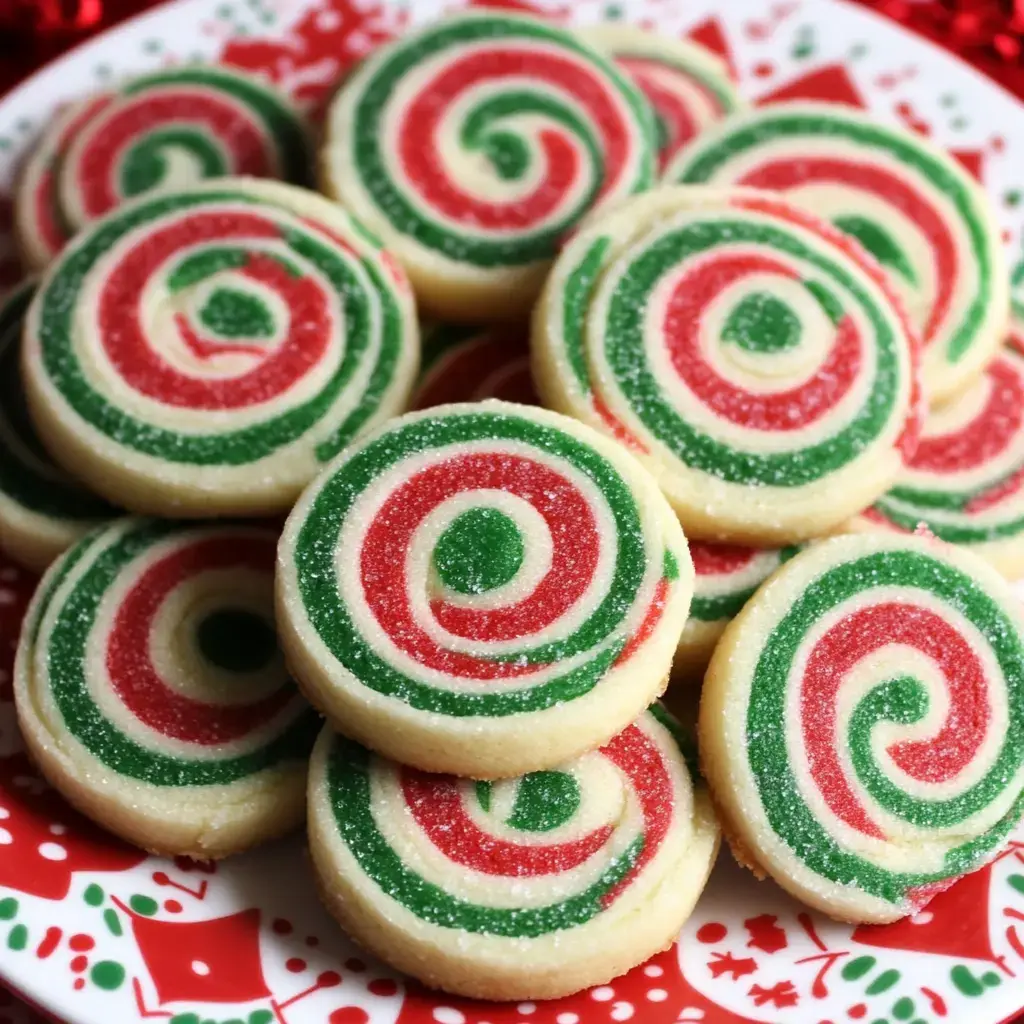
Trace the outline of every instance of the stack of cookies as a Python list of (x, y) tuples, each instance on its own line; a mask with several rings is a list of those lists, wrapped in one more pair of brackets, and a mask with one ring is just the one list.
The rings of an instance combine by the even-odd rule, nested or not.
[[(180, 69), (129, 82), (70, 111), (43, 140), (23, 173), (16, 221), (27, 270), (43, 273), (0, 311), (7, 452), (0, 457), (0, 544), (44, 575), (23, 629), (14, 680), (20, 723), (39, 768), (76, 806), (115, 832), (155, 852), (223, 857), (308, 822), (312, 869), (326, 906), (352, 936), (393, 965), (448, 991), (493, 999), (551, 998), (609, 980), (671, 944), (702, 891), (724, 834), (737, 859), (823, 912), (848, 921), (895, 921), (996, 854), (1024, 807), (1024, 617), (1004, 577), (1024, 572), (1024, 352), (1008, 334), (1008, 274), (986, 196), (952, 159), (928, 143), (837, 105), (790, 103), (748, 112), (718, 61), (695, 46), (637, 31), (569, 30), (520, 15), (477, 10), (425, 26), (371, 54), (346, 77), (327, 111), (318, 158), (320, 195), (305, 188), (314, 163), (303, 118), (261, 82), (223, 69)], [(669, 698), (700, 692), (697, 744), (657, 700), (673, 680)]]

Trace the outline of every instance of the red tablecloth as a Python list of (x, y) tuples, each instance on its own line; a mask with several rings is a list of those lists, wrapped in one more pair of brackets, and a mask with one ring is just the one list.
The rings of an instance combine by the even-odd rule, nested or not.
[[(961, 56), (1024, 100), (1024, 0), (855, 0), (886, 15)], [(75, 44), (157, 4), (151, 0), (0, 0), (0, 95)], [(0, 993), (0, 1022), (5, 1018), (4, 993)], [(1024, 1024), (1023, 1014), (1014, 1024)]]

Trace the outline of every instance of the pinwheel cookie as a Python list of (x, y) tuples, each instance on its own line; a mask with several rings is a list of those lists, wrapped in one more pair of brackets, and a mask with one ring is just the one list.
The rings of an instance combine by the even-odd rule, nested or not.
[(203, 858), (224, 856), (290, 830), (301, 822), (306, 761), (320, 722), (290, 681), (276, 643), (273, 613), (274, 533), (237, 525), (192, 526), (123, 518), (77, 543), (45, 575), (23, 626), (16, 661), (14, 687), (19, 722), (30, 754), (54, 787), (85, 814), (130, 841), (154, 852)]
[(464, 322), (499, 322), (527, 315), (562, 238), (594, 204), (618, 199), (651, 186), (657, 170), (653, 115), (639, 90), (606, 58), (568, 31), (539, 20), (502, 11), (461, 12), (375, 50), (345, 81), (327, 113), (321, 163), (321, 186), (377, 232), (407, 268), (422, 307), (437, 319)]
[(277, 584), (278, 623), (287, 660), (309, 699), (349, 736), (405, 764), (477, 778), (511, 776), (550, 767), (602, 743), (632, 720), (663, 690), (690, 601), (693, 571), (682, 531), (652, 479), (621, 447), (567, 418), (526, 406), (490, 401), (478, 404), (450, 405), (401, 417), (346, 451), (306, 490), (289, 519), (279, 549)]
[(601, 748), (551, 770), (490, 784), (422, 773), (383, 759), (325, 729), (315, 749), (309, 783), (310, 849), (320, 891), (329, 910), (358, 941), (396, 967), (451, 992), (492, 999), (549, 998), (566, 995), (621, 974), (673, 942), (705, 884), (718, 848), (718, 829), (703, 787), (695, 787), (677, 742), (676, 725), (656, 706)]
[(929, 401), (939, 402), (963, 389), (986, 365), (1001, 344), (1008, 317), (1007, 273), (999, 228), (986, 195), (955, 160), (922, 137), (873, 122), (868, 116), (842, 105), (796, 103), (774, 105), (724, 120), (684, 149), (666, 171), (665, 180), (687, 184), (742, 185), (781, 191), (859, 240), (887, 269), (924, 341), (924, 385)]
[(526, 404), (538, 404), (531, 375), (527, 331), (514, 327), (477, 329), (447, 325), (432, 325), (423, 329), (423, 353), (421, 376), (409, 405), (415, 409), (449, 403), (494, 398)]
[(628, 444), (654, 474), (690, 536), (768, 547), (799, 541), (834, 528), (878, 498), (895, 479), (915, 438), (919, 410), (915, 338), (877, 264), (837, 230), (765, 192), (665, 188), (626, 201), (609, 214), (592, 219), (562, 251), (535, 311), (532, 333), (533, 364), (539, 393), (549, 407), (576, 416)]
[(911, 531), (923, 527), (942, 540), (966, 546), (990, 562), (1012, 581), (1024, 574), (1024, 324), (1015, 326), (1002, 352), (979, 379), (957, 398), (929, 412), (918, 448), (898, 478), (896, 486), (854, 522), (853, 527)]
[(55, 465), (39, 442), (27, 412), (19, 372), (19, 356), (22, 322), (35, 286), (27, 282), (9, 293), (0, 306), (0, 549), (32, 570), (41, 571), (59, 554), (90, 529), (119, 513), (106, 502), (90, 494)]
[(726, 64), (709, 50), (688, 40), (660, 34), (633, 26), (611, 23), (581, 29), (580, 34), (585, 40), (612, 57), (642, 90), (655, 112), (659, 149), (659, 163), (663, 169), (681, 149), (707, 127), (728, 114), (743, 108), (745, 104), (731, 80)]
[(781, 549), (761, 549), (742, 546), (693, 541), (689, 547), (695, 570), (694, 592), (689, 614), (673, 663), (673, 675), (686, 680), (698, 679), (702, 676), (715, 647), (725, 628), (763, 581), (782, 564), (794, 555), (798, 549), (792, 546)]
[(305, 122), (286, 98), (254, 76), (224, 67), (175, 67), (127, 81), (114, 90), (91, 97), (62, 114), (40, 140), (21, 174), (15, 196), (15, 228), (23, 260), (32, 270), (46, 266), (76, 231), (130, 198), (160, 190), (179, 190), (207, 178), (237, 175), (278, 178), (300, 184), (309, 181), (312, 163)]
[(162, 515), (272, 513), (285, 510), (321, 466), (361, 432), (403, 408), (418, 369), (418, 332), (412, 295), (404, 274), (343, 210), (321, 196), (277, 182), (228, 178), (125, 205), (81, 233), (57, 259), (27, 314), (22, 357), (29, 405), (40, 434), (54, 455), (99, 493), (133, 510)]
[(993, 569), (972, 555), (933, 539), (887, 534), (853, 534), (822, 541), (794, 557), (763, 586), (728, 627), (715, 652), (704, 681), (699, 722), (701, 765), (736, 857), (759, 873), (766, 873), (806, 903), (840, 920), (887, 923), (915, 912), (937, 893), (993, 857), (1021, 817), (1024, 786), (1021, 727), (1024, 716), (1024, 625), (1019, 598)]

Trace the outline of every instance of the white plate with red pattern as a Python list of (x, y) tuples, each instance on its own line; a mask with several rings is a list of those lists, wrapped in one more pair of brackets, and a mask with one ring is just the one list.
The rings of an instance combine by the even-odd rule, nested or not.
[[(1024, 833), (998, 860), (934, 899), (922, 913), (889, 927), (852, 927), (832, 923), (739, 869), (723, 853), (708, 889), (675, 946), (610, 984), (550, 1003), (487, 1004), (433, 994), (361, 954), (317, 905), (299, 838), (218, 865), (151, 858), (110, 838), (75, 814), (36, 776), (22, 753), (9, 696), (15, 634), (35, 580), (8, 563), (0, 564), (0, 978), (47, 1014), (70, 1024), (275, 1024), (581, 1024), (757, 1021), (784, 1024), (943, 1024), (998, 1024), (1024, 1009)], [(748, 100), (760, 103), (783, 97), (837, 100), (868, 108), (879, 117), (929, 135), (957, 155), (993, 196), (1019, 283), (1024, 203), (1024, 106), (972, 69), (867, 11), (835, 0), (686, 0), (565, 0), (507, 3), (561, 20), (619, 19), (694, 38), (723, 57)], [(0, 101), (0, 288), (16, 281), (20, 273), (9, 234), (10, 192), (18, 163), (57, 107), (124, 75), (189, 60), (219, 60), (264, 73), (311, 109), (324, 97), (345, 66), (409, 24), (427, 20), (446, 6), (437, 0), (177, 0), (81, 47)], [(0, 1024), (23, 1024), (39, 1018), (20, 1003), (0, 998)]]

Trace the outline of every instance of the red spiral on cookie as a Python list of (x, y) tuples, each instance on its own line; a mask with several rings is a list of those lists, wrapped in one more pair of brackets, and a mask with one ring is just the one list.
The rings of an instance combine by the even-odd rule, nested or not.
[(672, 37), (621, 24), (607, 24), (584, 29), (581, 34), (591, 43), (611, 56), (639, 87), (653, 108), (657, 123), (660, 165), (663, 170), (679, 151), (709, 126), (745, 105), (730, 78), (727, 65), (709, 50), (686, 39)]
[(410, 408), (419, 409), (452, 402), (477, 401), (492, 398), (525, 404), (539, 404), (532, 380), (527, 337), (523, 331), (513, 328), (493, 328), (485, 330), (438, 325), (424, 329), (422, 368), (420, 379), (410, 404)]
[(1007, 278), (999, 228), (986, 195), (953, 158), (918, 136), (876, 123), (863, 113), (840, 105), (786, 102), (729, 118), (681, 151), (666, 172), (666, 180), (691, 185), (742, 186), (781, 191), (856, 238), (886, 269), (923, 336), (925, 381), (930, 401), (939, 401), (961, 390), (995, 353), (1005, 326), (1008, 301)]
[(185, 188), (207, 178), (235, 175), (276, 178), (303, 184), (309, 178), (309, 151), (304, 122), (287, 100), (256, 78), (234, 70), (212, 67), (181, 67), (142, 76), (85, 102), (65, 116), (46, 134), (29, 161), (18, 189), (16, 218), (20, 241), (27, 263), (42, 268), (75, 232), (127, 200), (153, 191)]
[[(675, 935), (701, 888), (717, 848), (717, 832), (702, 790), (696, 791), (679, 744), (678, 725), (655, 705), (603, 746), (554, 768), (496, 782), (480, 782), (417, 771), (379, 757), (350, 740), (325, 730), (314, 752), (310, 778), (310, 831), (313, 861), (328, 907), (350, 932), (400, 968), (429, 975), (448, 990), (484, 993), (500, 978), (502, 994), (558, 995), (604, 979), (643, 959)], [(538, 968), (550, 967), (553, 955), (561, 969), (538, 983)], [(359, 914), (353, 914), (350, 893), (361, 893)]]
[(276, 641), (271, 600), (275, 536), (252, 526), (194, 526), (125, 518), (87, 537), (60, 559), (45, 580), (23, 635), (19, 657), (19, 699), (29, 699), (34, 727), (53, 731), (57, 721), (76, 743), (67, 755), (90, 763), (102, 789), (102, 777), (118, 777), (172, 790), (182, 787), (228, 787), (281, 763), (300, 761), (309, 748), (316, 719), (289, 679)]
[(397, 410), (416, 370), (418, 339), (408, 282), (392, 261), (345, 212), (323, 198), (277, 182), (225, 179), (186, 191), (153, 196), (117, 210), (81, 234), (56, 263), (46, 285), (39, 290), (26, 322), (24, 359), (28, 394), (45, 440), (97, 490), (132, 507), (160, 513), (273, 511), (288, 504), (321, 465), (371, 422)]
[(991, 363), (982, 377), (955, 399), (932, 411), (925, 421), (919, 446), (894, 487), (867, 511), (859, 524), (913, 532), (921, 526), (944, 541), (965, 545), (992, 562), (1009, 578), (1016, 578), (1024, 564), (1024, 321), (1017, 321), (1001, 354)]

